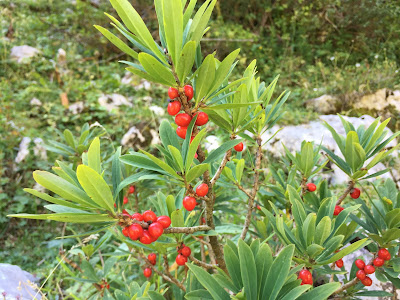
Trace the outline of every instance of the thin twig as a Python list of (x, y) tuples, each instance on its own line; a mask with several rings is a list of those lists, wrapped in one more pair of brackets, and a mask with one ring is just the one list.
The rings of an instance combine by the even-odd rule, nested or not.
[(238, 182), (236, 185), (238, 188), (238, 189), (242, 191), (250, 198), (251, 196), (250, 192), (249, 192), (242, 187)]
[(206, 231), (211, 230), (213, 229), (209, 226), (205, 225), (198, 225), (200, 226), (188, 227), (171, 227), (164, 229), (164, 233), (182, 233), (191, 234), (195, 232), (202, 231)]
[(351, 180), (350, 182), (349, 180), (349, 184), (347, 188), (344, 192), (339, 198), (337, 201), (336, 205), (340, 205), (341, 203), (352, 190), (354, 188), (355, 182)]
[(196, 264), (202, 267), (209, 269), (214, 269), (218, 268), (214, 265), (206, 263), (195, 258), (195, 257), (191, 255), (189, 256), (190, 260), (191, 260)]
[(230, 148), (225, 154), (223, 159), (218, 169), (212, 178), (210, 182), (211, 186), (215, 186), (214, 185), (219, 178), (223, 170), (230, 158), (232, 152)]
[(240, 237), (243, 241), (244, 240), (248, 231), (250, 225), (253, 208), (254, 200), (259, 188), (259, 170), (261, 165), (262, 149), (261, 145), (262, 145), (261, 137), (257, 137), (256, 140), (258, 146), (256, 154), (255, 168), (254, 179), (254, 183), (251, 195), (248, 199), (248, 206), (246, 218), (243, 230)]

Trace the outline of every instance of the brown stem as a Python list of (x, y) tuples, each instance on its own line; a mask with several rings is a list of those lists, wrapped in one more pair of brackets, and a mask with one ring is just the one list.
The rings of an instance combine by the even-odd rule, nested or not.
[(211, 264), (206, 263), (195, 258), (195, 257), (191, 255), (189, 256), (190, 260), (191, 260), (196, 264), (202, 267), (209, 269), (216, 269), (216, 266)]
[(248, 206), (246, 218), (243, 230), (240, 237), (243, 241), (244, 240), (248, 231), (250, 225), (251, 219), (252, 214), (254, 206), (254, 200), (256, 195), (259, 188), (259, 171), (261, 164), (262, 151), (261, 144), (261, 137), (258, 136), (256, 139), (258, 146), (256, 154), (254, 179), (254, 183), (252, 191), (250, 196), (248, 199)]
[(213, 229), (209, 226), (205, 225), (199, 225), (201, 226), (187, 227), (171, 227), (164, 229), (164, 233), (168, 234), (171, 233), (182, 233), (191, 234), (198, 231), (206, 231), (211, 230)]
[(351, 180), (350, 182), (349, 180), (349, 184), (347, 188), (344, 192), (339, 198), (337, 201), (336, 205), (340, 205), (341, 203), (352, 190), (354, 188), (355, 182)]
[(249, 192), (243, 188), (240, 184), (237, 183), (236, 185), (238, 188), (238, 189), (242, 191), (250, 198), (251, 196), (250, 192)]
[(135, 201), (134, 208), (137, 213), (139, 210), (139, 199), (136, 189), (135, 190), (134, 194), (135, 198)]
[(303, 196), (307, 193), (308, 188), (307, 190), (307, 178), (305, 177), (303, 177), (301, 183), (301, 197), (303, 200)]
[(219, 178), (223, 170), (230, 158), (232, 152), (230, 148), (225, 154), (223, 159), (217, 171), (212, 178), (210, 182), (211, 186), (215, 186), (214, 185)]

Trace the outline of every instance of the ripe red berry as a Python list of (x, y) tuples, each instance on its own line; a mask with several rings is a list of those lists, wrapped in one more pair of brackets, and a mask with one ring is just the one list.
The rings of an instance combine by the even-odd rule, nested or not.
[(240, 143), (235, 146), (234, 145), (234, 150), (238, 152), (244, 151), (243, 150), (244, 146), (242, 142), (240, 142)]
[(364, 268), (365, 273), (368, 274), (372, 274), (376, 271), (375, 270), (374, 266), (370, 265), (366, 265)]
[(168, 90), (168, 95), (170, 99), (174, 99), (178, 97), (179, 95), (178, 90), (176, 88), (170, 87)]
[(150, 234), (153, 238), (158, 239), (163, 233), (163, 227), (160, 223), (156, 222), (154, 222), (149, 226), (148, 230)]
[(336, 216), (340, 214), (340, 212), (344, 210), (344, 208), (340, 206), (336, 205), (334, 211), (333, 215)]
[(189, 101), (193, 98), (194, 94), (193, 87), (189, 85), (185, 85), (184, 87), (184, 91), (188, 101)]
[(356, 188), (355, 188), (351, 191), (350, 196), (354, 199), (360, 198), (359, 197), (361, 192), (360, 189)]
[(190, 123), (192, 119), (193, 118), (189, 115), (185, 113), (179, 113), (181, 114), (177, 114), (175, 118), (175, 122), (178, 126), (187, 127)]
[(129, 192), (128, 190), (129, 194), (133, 194), (135, 191), (135, 186), (131, 185), (130, 187), (129, 185)]
[(181, 254), (186, 257), (189, 257), (191, 254), (191, 249), (188, 247), (186, 246), (181, 249)]
[(173, 116), (177, 114), (178, 114), (181, 109), (181, 103), (178, 101), (173, 101), (168, 104), (167, 109), (169, 115)]
[(127, 204), (129, 200), (128, 197), (125, 196), (123, 199), (123, 204)]
[(150, 222), (148, 221), (155, 222), (156, 222), (157, 218), (156, 214), (152, 211), (150, 210), (143, 212), (143, 218), (145, 222)]
[(131, 217), (130, 214), (125, 210), (127, 209), (123, 209), (122, 214), (125, 216)]
[(129, 235), (129, 232), (128, 227), (124, 227), (122, 230), (122, 234), (126, 237), (130, 236)]
[(342, 268), (344, 264), (343, 260), (341, 259), (340, 259), (336, 261), (336, 265), (338, 268)]
[(209, 120), (208, 115), (204, 112), (200, 112), (196, 114), (197, 116), (196, 122), (194, 123), (198, 126), (202, 126), (205, 125), (208, 121)]
[(142, 237), (144, 232), (142, 227), (138, 224), (135, 223), (135, 224), (130, 225), (128, 228), (128, 234), (130, 239), (135, 240), (136, 240)]
[(387, 249), (383, 248), (379, 250), (378, 253), (378, 257), (382, 259), (386, 260), (388, 259), (386, 259), (388, 255), (390, 255), (389, 251)]
[(187, 128), (187, 127), (178, 126), (176, 130), (177, 135), (181, 138), (184, 139), (186, 138)]
[(143, 272), (143, 275), (148, 278), (151, 277), (152, 273), (152, 270), (149, 268), (145, 268)]
[(316, 189), (316, 185), (313, 183), (307, 183), (307, 185), (306, 185), (309, 192), (314, 192)]
[(363, 260), (359, 259), (358, 258), (355, 262), (355, 266), (356, 265), (358, 269), (363, 270), (365, 266), (365, 262)]
[(185, 265), (186, 261), (187, 263), (187, 258), (184, 256), (180, 254), (178, 254), (176, 258), (176, 263), (181, 266)]
[(207, 195), (209, 189), (207, 184), (205, 183), (203, 183), (199, 185), (196, 189), (196, 194), (201, 197), (205, 196), (206, 195)]
[(195, 207), (197, 203), (195, 198), (194, 197), (186, 196), (183, 200), (183, 204), (184, 208), (188, 211), (192, 211)]
[(365, 286), (371, 286), (372, 284), (372, 279), (368, 277), (364, 278), (366, 279), (361, 280), (361, 283)]
[(106, 288), (109, 289), (110, 289), (110, 286), (107, 282)]
[(385, 259), (387, 261), (389, 261), (391, 259), (391, 255), (392, 254), (388, 253)]
[(299, 277), (304, 283), (308, 284), (312, 284), (312, 276), (311, 272), (305, 269), (304, 269), (299, 272)]
[(157, 218), (157, 222), (161, 224), (162, 225), (164, 229), (169, 227), (171, 225), (171, 221), (170, 217), (166, 216), (160, 216)]
[(143, 221), (143, 216), (139, 213), (135, 213), (131, 215), (131, 219), (134, 219), (138, 221)]
[(117, 206), (115, 202), (114, 204), (114, 208), (118, 207)]
[(140, 242), (144, 244), (151, 244), (154, 240), (152, 236), (150, 235), (149, 231), (145, 229), (144, 231), (143, 229), (143, 234), (141, 238), (140, 237)]
[(257, 209), (260, 210), (261, 210), (261, 206), (259, 205), (257, 205)]
[(148, 255), (148, 259), (151, 263), (151, 264), (155, 265), (156, 263), (156, 258), (157, 258), (155, 253), (151, 253)]
[(364, 280), (366, 277), (366, 272), (365, 274), (364, 270), (358, 270), (356, 273), (356, 277), (360, 280)]
[(383, 266), (385, 262), (385, 260), (381, 258), (378, 257), (374, 259), (373, 262), (374, 266), (379, 267)]

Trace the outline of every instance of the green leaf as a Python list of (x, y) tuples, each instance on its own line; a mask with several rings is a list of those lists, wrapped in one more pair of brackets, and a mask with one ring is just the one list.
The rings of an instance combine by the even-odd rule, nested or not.
[(113, 212), (114, 210), (113, 206), (114, 204), (113, 197), (110, 188), (101, 175), (91, 168), (87, 166), (83, 165), (79, 165), (77, 168), (77, 176), (80, 183), (85, 191), (95, 203), (96, 203), (101, 207), (108, 210), (108, 211)]
[(94, 170), (98, 173), (101, 174), (101, 168), (100, 149), (100, 141), (99, 137), (96, 137), (92, 142), (88, 150), (88, 166)]
[(187, 183), (189, 183), (193, 181), (195, 179), (199, 177), (208, 169), (209, 169), (209, 164), (200, 164), (195, 166), (191, 169), (189, 171), (186, 175), (186, 179)]
[(196, 42), (198, 45), (203, 35), (206, 28), (208, 22), (210, 18), (214, 7), (216, 2), (216, 0), (209, 0), (204, 2), (204, 3), (200, 8), (195, 15), (191, 26), (188, 35), (190, 39)]
[(318, 224), (316, 228), (314, 240), (316, 244), (322, 245), (330, 234), (331, 232), (331, 218), (328, 216), (324, 216)]
[(299, 286), (293, 289), (282, 298), (281, 300), (293, 300), (297, 299), (306, 291), (311, 288), (311, 285), (305, 284), (307, 285)]
[(71, 131), (67, 129), (65, 129), (63, 133), (64, 135), (64, 137), (67, 142), (67, 143), (71, 148), (75, 149), (76, 145), (75, 146), (75, 141), (73, 135)]
[[(83, 207), (72, 203), (71, 202), (49, 196), (48, 194), (42, 193), (36, 190), (32, 189), (25, 188), (24, 191), (27, 192), (48, 202), (73, 208), (82, 209), (80, 208), (88, 209), (87, 207)], [(91, 208), (89, 209), (94, 209), (92, 208)]]
[(94, 25), (94, 27), (98, 30), (115, 46), (123, 52), (127, 54), (135, 59), (138, 59), (138, 53), (132, 49), (127, 45), (120, 39), (105, 28), (102, 27), (97, 25)]
[(213, 54), (209, 54), (205, 59), (202, 64), (200, 68), (198, 70), (198, 75), (196, 79), (196, 85), (195, 94), (196, 104), (200, 102), (202, 98), (206, 96), (211, 87), (215, 77), (215, 59)]
[(172, 58), (173, 63), (176, 65), (178, 64), (178, 60), (180, 56), (182, 47), (183, 29), (183, 12), (181, 0), (169, 0), (167, 1), (163, 1), (163, 22), (167, 47), (167, 49)]
[(390, 293), (385, 291), (381, 291), (375, 290), (377, 291), (362, 291), (355, 294), (354, 294), (355, 296), (364, 297), (390, 297), (394, 295)]
[(96, 272), (91, 264), (85, 259), (83, 259), (80, 265), (80, 266), (82, 270), (84, 275), (91, 280), (94, 280), (98, 282), (100, 281), (100, 279), (96, 274)]
[(215, 161), (225, 154), (229, 149), (231, 149), (238, 144), (244, 140), (242, 139), (234, 139), (236, 140), (231, 140), (223, 144), (216, 149), (211, 152), (203, 163), (211, 163)]
[(305, 242), (306, 242), (306, 246), (310, 245), (314, 239), (315, 230), (316, 220), (316, 214), (314, 213), (312, 213), (308, 215), (303, 224), (302, 229), (303, 234)]
[(257, 282), (257, 272), (254, 257), (252, 252), (250, 248), (243, 240), (239, 239), (238, 246), (240, 264), (241, 274), (245, 294), (248, 299), (257, 299), (257, 285), (254, 283)]
[(176, 70), (178, 77), (181, 82), (184, 82), (186, 78), (192, 69), (194, 62), (196, 50), (196, 43), (193, 41), (189, 41), (191, 42), (186, 43), (180, 55), (177, 65)]
[(326, 299), (333, 293), (342, 286), (341, 285), (341, 284), (337, 282), (333, 282), (335, 283), (328, 283), (317, 287), (297, 298), (297, 300), (321, 300)]
[(236, 288), (240, 290), (243, 286), (240, 267), (240, 262), (238, 256), (232, 248), (233, 247), (237, 250), (235, 245), (231, 245), (227, 244), (224, 247), (224, 255), (227, 268), (230, 276)]
[(92, 214), (86, 213), (88, 214), (68, 213), (57, 213), (55, 214), (18, 214), (8, 215), (8, 217), (12, 217), (32, 219), (52, 220), (61, 222), (78, 223), (90, 223), (111, 222), (116, 222), (116, 219), (112, 218), (107, 214)]
[(171, 145), (168, 145), (169, 152), (170, 152), (174, 160), (177, 164), (179, 166), (180, 170), (183, 174), (184, 171), (184, 169), (183, 160), (180, 151), (178, 149)]
[(204, 286), (214, 299), (221, 300), (230, 300), (230, 296), (229, 295), (218, 283), (211, 275), (200, 267), (198, 267), (192, 264), (186, 264), (190, 270), (196, 277), (200, 283)]
[(325, 248), (317, 244), (312, 244), (308, 246), (306, 251), (310, 258), (314, 258), (321, 253)]
[(151, 55), (142, 52), (138, 56), (138, 58), (143, 67), (146, 71), (150, 75), (154, 78), (160, 83), (166, 85), (172, 86), (176, 85), (176, 82), (174, 77), (170, 69), (169, 69), (162, 64), (155, 58)]
[(151, 154), (143, 150), (140, 151), (142, 152), (148, 157), (156, 164), (166, 172), (174, 177), (179, 180), (182, 180), (181, 176), (178, 175), (174, 169), (167, 164), (161, 160), (157, 158)]
[(126, 26), (133, 34), (137, 36), (141, 44), (147, 46), (162, 62), (166, 63), (166, 60), (164, 56), (159, 50), (151, 34), (140, 16), (137, 12), (131, 5), (128, 0), (110, 0), (111, 5), (112, 5)]
[(184, 225), (184, 219), (183, 214), (181, 209), (177, 209), (171, 213), (171, 219), (172, 227), (183, 227)]
[(194, 157), (201, 141), (203, 138), (207, 133), (207, 129), (205, 128), (204, 128), (197, 134), (193, 140), (189, 145), (188, 151), (186, 156), (185, 167), (185, 171), (187, 172), (190, 168), (192, 164)]
[(47, 189), (57, 194), (63, 198), (80, 204), (84, 206), (95, 207), (100, 207), (96, 203), (91, 200), (82, 189), (79, 188), (65, 180), (51, 173), (44, 171), (34, 171), (33, 174), (35, 181)]
[(244, 159), (240, 159), (237, 163), (236, 168), (236, 178), (238, 183), (240, 184), (243, 173), (244, 168), (245, 164), (245, 160)]
[(323, 261), (320, 261), (319, 263), (320, 265), (324, 265), (332, 263), (355, 251), (363, 247), (364, 247), (370, 243), (372, 242), (367, 239), (367, 238), (360, 240), (350, 245), (339, 252), (335, 254), (329, 258)]
[(175, 131), (167, 120), (163, 120), (160, 125), (159, 129), (159, 133), (162, 143), (166, 149), (169, 145), (171, 145), (176, 148), (180, 147), (178, 140), (177, 135)]
[(257, 299), (261, 299), (260, 296), (264, 294), (264, 289), (266, 288), (267, 284), (267, 277), (269, 272), (272, 265), (273, 260), (272, 253), (271, 249), (267, 243), (263, 243), (260, 247), (257, 255), (255, 259), (257, 270), (258, 290), (258, 294), (259, 298)]
[(284, 248), (275, 259), (268, 274), (267, 280), (266, 280), (264, 288), (264, 293), (260, 299), (264, 299), (275, 300), (279, 292), (284, 284), (287, 277), (288, 276), (293, 254), (295, 248), (294, 245), (289, 245)]

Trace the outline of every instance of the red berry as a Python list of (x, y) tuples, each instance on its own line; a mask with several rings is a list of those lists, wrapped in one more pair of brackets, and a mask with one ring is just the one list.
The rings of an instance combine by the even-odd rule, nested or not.
[(187, 127), (178, 126), (176, 130), (177, 135), (181, 138), (184, 139), (186, 138), (187, 128)]
[(350, 196), (354, 199), (360, 198), (359, 197), (361, 192), (360, 189), (356, 188), (355, 188), (351, 191)]
[(235, 146), (234, 147), (235, 151), (239, 152), (243, 151), (244, 146), (242, 142), (241, 142)]
[(187, 127), (190, 123), (192, 119), (193, 118), (189, 115), (185, 113), (179, 113), (181, 114), (177, 114), (175, 118), (175, 122), (178, 126)]
[(178, 256), (176, 258), (176, 263), (181, 266), (185, 265), (186, 261), (187, 263), (187, 258), (184, 256), (180, 254), (178, 254)]
[(152, 236), (150, 235), (149, 231), (145, 229), (144, 231), (143, 229), (143, 235), (140, 239), (140, 242), (144, 244), (151, 244), (154, 240)]
[(372, 284), (372, 279), (368, 277), (364, 278), (366, 279), (361, 280), (361, 283), (365, 286), (371, 286)]
[(383, 266), (385, 262), (385, 260), (381, 258), (378, 257), (374, 259), (373, 262), (374, 266), (379, 267)]
[(389, 261), (391, 259), (391, 255), (392, 254), (388, 253), (385, 259), (387, 261)]
[(356, 273), (356, 277), (360, 280), (364, 280), (366, 278), (366, 274), (365, 274), (364, 270), (358, 270)]
[(340, 214), (340, 212), (344, 210), (344, 208), (340, 206), (336, 205), (334, 211), (333, 215), (336, 216)]
[(336, 265), (338, 268), (342, 268), (344, 264), (343, 260), (341, 259), (340, 259), (336, 261)]
[(186, 196), (183, 200), (183, 204), (184, 208), (188, 211), (192, 211), (195, 207), (197, 203), (195, 198), (194, 197)]
[(386, 259), (388, 255), (390, 255), (389, 251), (387, 249), (383, 248), (379, 250), (378, 253), (378, 257), (382, 259), (386, 260), (388, 259)]
[(198, 126), (202, 126), (205, 125), (208, 121), (208, 115), (204, 112), (200, 112), (196, 114), (197, 116), (196, 122), (194, 123)]
[(191, 255), (191, 249), (188, 247), (186, 246), (182, 248), (181, 253), (183, 256), (188, 257)]
[(170, 87), (168, 90), (168, 95), (170, 99), (174, 99), (178, 97), (179, 95), (178, 90), (176, 88)]
[(316, 189), (316, 185), (313, 183), (307, 183), (307, 188), (309, 192), (314, 192)]
[(366, 265), (364, 268), (364, 270), (366, 274), (371, 274), (375, 272), (375, 270), (374, 266), (370, 265)]
[(117, 206), (115, 202), (114, 204), (114, 208), (118, 207)]
[(107, 283), (106, 288), (109, 289), (110, 287), (109, 283), (108, 285)]
[(123, 209), (122, 214), (125, 216), (131, 217), (130, 214), (125, 210), (127, 209)]
[(131, 219), (134, 219), (138, 221), (143, 221), (143, 216), (139, 213), (133, 213), (135, 214), (131, 215)]
[(129, 192), (128, 190), (129, 194), (133, 194), (135, 191), (135, 186), (131, 185), (130, 187), (129, 185)]
[(153, 223), (149, 226), (148, 230), (150, 234), (153, 238), (158, 239), (163, 233), (163, 227), (160, 223), (156, 222), (154, 223)]
[(170, 217), (166, 216), (160, 216), (157, 218), (157, 222), (161, 224), (162, 225), (164, 229), (169, 227), (171, 225), (171, 221)]
[(101, 289), (104, 289), (104, 285), (102, 283), (100, 286)]
[(128, 227), (124, 227), (122, 230), (122, 234), (126, 237), (130, 236), (129, 235), (129, 232)]
[(355, 262), (355, 266), (356, 265), (358, 269), (363, 270), (365, 266), (365, 262), (363, 260), (359, 259), (358, 258)]
[(127, 204), (129, 200), (128, 197), (125, 196), (123, 199), (123, 204)]
[(156, 222), (157, 218), (156, 214), (152, 211), (150, 210), (143, 212), (143, 218), (145, 222), (150, 222), (148, 221), (155, 222)]
[(312, 284), (312, 276), (311, 272), (305, 269), (304, 269), (299, 272), (299, 277), (304, 283), (308, 284)]
[(201, 197), (205, 196), (206, 195), (207, 195), (209, 189), (207, 184), (205, 183), (203, 183), (199, 185), (196, 189), (196, 194)]
[(194, 94), (193, 87), (189, 85), (185, 85), (184, 87), (184, 91), (188, 101), (190, 101), (193, 97)]
[(156, 258), (157, 258), (155, 253), (151, 253), (148, 255), (148, 259), (151, 263), (151, 264), (155, 265), (156, 263)]
[(149, 268), (145, 268), (143, 272), (143, 275), (148, 278), (151, 277), (152, 273), (152, 270)]
[(130, 225), (128, 228), (128, 232), (129, 238), (133, 240), (137, 240), (137, 239), (142, 237), (144, 232), (143, 228), (138, 224), (135, 223), (135, 224)]
[(181, 103), (178, 101), (173, 101), (169, 103), (167, 107), (168, 114), (172, 116), (176, 115), (181, 109)]
[(260, 210), (261, 210), (261, 206), (259, 205), (257, 205), (257, 209)]

